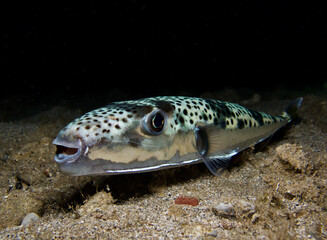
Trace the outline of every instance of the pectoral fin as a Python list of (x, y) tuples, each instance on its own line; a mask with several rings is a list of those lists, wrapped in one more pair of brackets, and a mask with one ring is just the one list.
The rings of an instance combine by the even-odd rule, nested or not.
[(219, 175), (220, 171), (228, 167), (231, 157), (236, 154), (238, 149), (232, 148), (226, 144), (226, 131), (231, 131), (229, 130), (221, 129), (212, 125), (201, 127), (195, 127), (196, 147), (199, 154), (210, 171), (215, 175)]
[(219, 176), (220, 172), (221, 174), (223, 170), (227, 169), (228, 166), (230, 161), (230, 157), (211, 158), (208, 157), (203, 157), (203, 160), (207, 167), (213, 175)]

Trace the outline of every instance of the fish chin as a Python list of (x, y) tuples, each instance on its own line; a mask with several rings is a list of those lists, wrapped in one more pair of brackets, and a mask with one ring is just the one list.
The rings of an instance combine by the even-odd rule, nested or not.
[(57, 162), (57, 164), (61, 172), (66, 175), (71, 176), (75, 176), (88, 175), (89, 171), (87, 170), (82, 170), (86, 168), (85, 167), (84, 164), (82, 164), (84, 161), (85, 156), (80, 156), (73, 162)]

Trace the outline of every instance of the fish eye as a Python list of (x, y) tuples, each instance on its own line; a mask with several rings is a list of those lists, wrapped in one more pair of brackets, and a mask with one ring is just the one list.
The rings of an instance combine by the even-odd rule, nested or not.
[(161, 134), (164, 130), (166, 125), (166, 115), (162, 110), (158, 109), (150, 113), (143, 118), (142, 128), (149, 134), (152, 135), (157, 135)]

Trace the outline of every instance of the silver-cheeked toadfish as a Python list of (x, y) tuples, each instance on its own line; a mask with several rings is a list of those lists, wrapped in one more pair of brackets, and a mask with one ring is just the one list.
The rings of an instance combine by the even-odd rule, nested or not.
[(58, 147), (54, 159), (63, 173), (74, 176), (85, 175), (107, 175), (146, 172), (192, 164), (204, 161), (209, 170), (216, 175), (220, 169), (226, 168), (231, 157), (241, 151), (267, 138), (289, 122), (302, 103), (303, 98), (296, 98), (281, 115), (274, 116), (261, 112), (251, 110), (237, 104), (217, 100), (177, 96), (162, 96), (130, 101), (116, 102), (89, 112), (76, 119), (61, 130), (53, 142)]

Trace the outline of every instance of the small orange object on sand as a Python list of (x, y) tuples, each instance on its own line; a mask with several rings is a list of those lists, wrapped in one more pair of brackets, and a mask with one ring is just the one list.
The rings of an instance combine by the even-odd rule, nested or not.
[(186, 196), (185, 197), (181, 196), (179, 196), (175, 199), (174, 203), (180, 205), (182, 204), (187, 205), (195, 206), (199, 204), (199, 200), (198, 199), (194, 197), (190, 197)]

